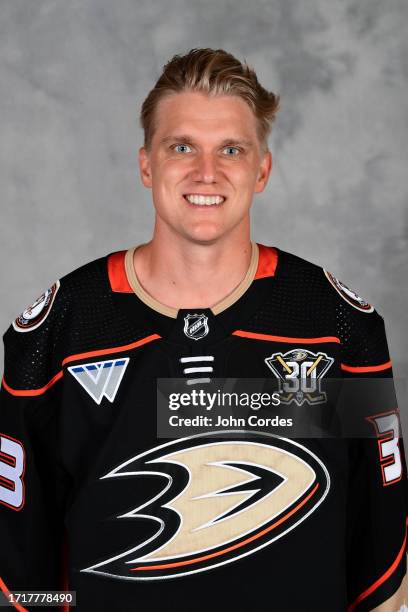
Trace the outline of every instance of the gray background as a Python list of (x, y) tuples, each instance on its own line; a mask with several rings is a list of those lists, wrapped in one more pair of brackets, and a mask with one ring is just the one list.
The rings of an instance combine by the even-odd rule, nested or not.
[[(396, 378), (405, 379), (408, 373), (407, 310), (407, 161), (408, 3), (404, 0), (273, 0), (161, 1), (143, 0), (0, 0), (1, 218), (0, 230), (1, 330), (55, 280), (80, 265), (105, 254), (150, 239), (154, 214), (149, 192), (140, 183), (136, 155), (143, 138), (137, 121), (140, 105), (170, 57), (196, 47), (224, 48), (255, 67), (262, 85), (281, 95), (281, 107), (270, 141), (275, 163), (267, 191), (255, 197), (252, 212), (252, 238), (262, 243), (275, 245), (322, 265), (373, 304), (385, 319)], [(400, 406), (406, 411), (406, 393), (399, 391)], [(402, 417), (405, 430), (408, 426), (407, 412)]]

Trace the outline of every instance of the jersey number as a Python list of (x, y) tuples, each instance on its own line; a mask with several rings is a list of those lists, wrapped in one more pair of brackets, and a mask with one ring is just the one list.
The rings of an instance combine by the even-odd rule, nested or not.
[(1, 503), (15, 510), (20, 510), (24, 504), (24, 484), (23, 479), (25, 464), (25, 458), (24, 447), (19, 441), (2, 434), (0, 437), (0, 503)]
[(371, 417), (368, 418), (376, 429), (383, 482), (384, 486), (388, 485), (400, 480), (402, 475), (402, 465), (401, 454), (399, 444), (399, 437), (400, 427), (399, 418), (397, 412), (394, 411)]

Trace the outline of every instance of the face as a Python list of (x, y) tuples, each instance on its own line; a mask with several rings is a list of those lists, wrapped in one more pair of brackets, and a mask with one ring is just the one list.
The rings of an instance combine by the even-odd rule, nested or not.
[(142, 183), (151, 190), (156, 213), (156, 228), (162, 237), (170, 233), (197, 243), (210, 243), (218, 240), (233, 231), (247, 239), (249, 232), (249, 212), (254, 194), (264, 190), (271, 170), (272, 162), (271, 152), (262, 153), (256, 130), (256, 118), (249, 106), (240, 97), (225, 95), (212, 98), (200, 92), (183, 92), (165, 97), (158, 104), (155, 113), (155, 129), (149, 153), (142, 147), (139, 152), (139, 160)]

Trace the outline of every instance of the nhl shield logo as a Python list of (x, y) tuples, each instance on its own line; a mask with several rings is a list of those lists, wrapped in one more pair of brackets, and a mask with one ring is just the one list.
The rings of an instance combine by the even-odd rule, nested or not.
[(209, 331), (208, 322), (208, 318), (204, 313), (195, 314), (189, 314), (184, 317), (184, 332), (186, 336), (192, 339), (197, 340), (201, 339), (207, 335)]

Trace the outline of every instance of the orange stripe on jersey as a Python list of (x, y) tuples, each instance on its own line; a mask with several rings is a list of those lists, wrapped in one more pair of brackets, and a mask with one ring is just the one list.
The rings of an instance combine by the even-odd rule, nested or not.
[(9, 386), (6, 381), (3, 374), (2, 384), (7, 391), (11, 394), (17, 396), (35, 396), (42, 395), (62, 377), (63, 373), (62, 371), (59, 371), (47, 384), (40, 388), (34, 389), (27, 389), (29, 390), (21, 389), (15, 389)]
[(267, 246), (257, 243), (259, 252), (258, 265), (254, 280), (261, 278), (270, 277), (275, 275), (275, 273), (278, 261), (278, 254), (277, 250), (273, 247)]
[(157, 339), (161, 339), (161, 336), (157, 334), (153, 334), (151, 335), (129, 344), (120, 346), (118, 347), (114, 347), (75, 354), (65, 358), (62, 363), (62, 365), (80, 359), (104, 355), (114, 353), (121, 352), (125, 350), (130, 350), (138, 347)]
[[(2, 592), (3, 592), (7, 599), (9, 601), (10, 592), (4, 582), (0, 576), (0, 588)], [(16, 602), (12, 602), (12, 607), (20, 612), (28, 612), (28, 610)]]
[[(348, 608), (348, 612), (352, 612), (360, 602), (371, 594), (386, 581), (397, 568), (403, 556), (405, 550), (407, 539), (407, 527), (405, 531), (405, 536), (400, 550), (396, 558), (392, 564), (384, 574), (374, 582), (371, 586), (358, 596), (352, 604)], [(406, 520), (406, 525), (408, 525), (408, 517)]]
[[(91, 351), (72, 355), (67, 357), (62, 361), (62, 365), (80, 359), (98, 356), (120, 352), (133, 349), (160, 338), (162, 337), (156, 333), (129, 344), (116, 347)], [(23, 390), (19, 389), (14, 389), (7, 384), (3, 375), (2, 383), (4, 387), (10, 394), (18, 396), (37, 396), (44, 393), (58, 380), (63, 376), (63, 371), (61, 370), (43, 387), (36, 389)]]
[(313, 344), (322, 343), (340, 343), (340, 338), (333, 336), (329, 336), (306, 338), (290, 337), (273, 335), (260, 333), (252, 332), (241, 330), (237, 330), (231, 333), (233, 335), (256, 340), (272, 341), (276, 342), (293, 343)]
[(109, 255), (108, 260), (108, 274), (112, 292), (133, 293), (133, 290), (130, 285), (127, 278), (125, 268), (125, 261), (126, 250), (122, 250)]
[(182, 566), (194, 564), (212, 558), (222, 555), (241, 547), (257, 539), (276, 528), (280, 524), (286, 520), (300, 508), (314, 495), (320, 485), (317, 483), (307, 496), (296, 506), (286, 514), (271, 525), (260, 532), (250, 537), (243, 541), (216, 552), (193, 559), (174, 563), (148, 566), (140, 566), (132, 569), (132, 571), (162, 569)]
[(361, 373), (381, 371), (392, 367), (392, 362), (390, 360), (382, 364), (374, 366), (349, 366), (345, 364), (341, 363), (341, 369), (345, 371), (356, 373)]

